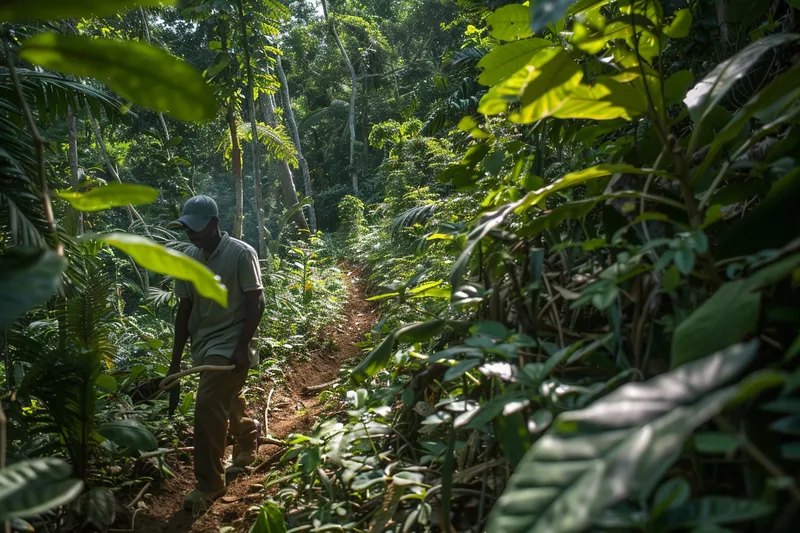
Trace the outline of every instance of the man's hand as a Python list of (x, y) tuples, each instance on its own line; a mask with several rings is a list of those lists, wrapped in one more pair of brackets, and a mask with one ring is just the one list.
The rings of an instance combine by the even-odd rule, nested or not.
[(246, 349), (237, 348), (234, 352), (231, 359), (233, 364), (235, 365), (235, 372), (246, 372), (249, 368), (250, 363), (248, 350)]

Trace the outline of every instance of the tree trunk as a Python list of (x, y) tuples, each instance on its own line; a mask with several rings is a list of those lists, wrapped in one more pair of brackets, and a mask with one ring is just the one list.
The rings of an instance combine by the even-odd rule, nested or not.
[(262, 191), (260, 143), (256, 118), (254, 95), (254, 81), (244, 12), (241, 0), (238, 0), (239, 19), (245, 60), (245, 67), (247, 75), (247, 98), (248, 114), (251, 127), (252, 141), (251, 141), (254, 183), (254, 195), (256, 207), (256, 220), (259, 241), (258, 250), (261, 258), (267, 257), (267, 234), (264, 222), (263, 196)]
[[(276, 70), (279, 77), (281, 88), (281, 93), (285, 117), (286, 117), (290, 132), (297, 151), (299, 164), (303, 177), (304, 192), (306, 197), (313, 200), (313, 193), (309, 170), (307, 162), (303, 156), (299, 133), (291, 104), (291, 99), (288, 87), (288, 83), (282, 65), (280, 55), (276, 55)], [(308, 216), (312, 233), (317, 231), (317, 222), (313, 203), (308, 205)]]
[[(68, 155), (70, 168), (71, 184), (74, 190), (76, 190), (80, 182), (78, 157), (77, 136), (77, 123), (73, 105), (68, 105), (67, 111), (68, 113)], [(75, 235), (83, 235), (83, 212), (71, 209), (70, 218), (75, 223)]]
[[(302, 210), (298, 205), (297, 194), (288, 162), (284, 160), (276, 160), (275, 165), (277, 169), (280, 184), (284, 202), (287, 209), (292, 212), (291, 218), (300, 230), (310, 230)], [(259, 98), (261, 103), (265, 121), (272, 127), (277, 126), (274, 110), (274, 104), (271, 98)]]
[(233, 100), (228, 106), (227, 119), (231, 140), (231, 152), (232, 166), (235, 188), (235, 209), (232, 236), (237, 239), (242, 239), (243, 213), (243, 199), (242, 161), (237, 132), (237, 124), (233, 106)]
[(350, 145), (349, 160), (349, 171), (352, 181), (354, 196), (359, 197), (358, 180), (354, 159), (355, 143), (355, 110), (357, 86), (358, 79), (352, 63), (340, 39), (333, 20), (328, 15), (326, 0), (322, 0), (323, 13), (325, 18), (329, 25), (330, 30), (335, 42), (341, 53), (351, 76), (351, 81), (352, 87), (351, 92), (349, 116)]

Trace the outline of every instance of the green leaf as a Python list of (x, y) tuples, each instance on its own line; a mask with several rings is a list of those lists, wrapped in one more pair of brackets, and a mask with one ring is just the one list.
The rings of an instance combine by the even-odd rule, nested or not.
[(774, 511), (774, 507), (766, 503), (721, 496), (710, 496), (689, 501), (678, 507), (669, 510), (659, 522), (659, 531), (666, 531), (682, 530), (703, 525), (735, 523), (752, 520), (769, 515)]
[(93, 39), (86, 36), (68, 35), (45, 32), (24, 41), (19, 55), (22, 59), (46, 68), (67, 74), (92, 77), (104, 82), (112, 89), (132, 102), (145, 107), (168, 114), (180, 120), (197, 121), (212, 119), (216, 113), (216, 100), (211, 88), (194, 67), (162, 50), (142, 42)]
[(566, 174), (561, 178), (550, 184), (536, 191), (532, 191), (525, 196), (521, 203), (520, 208), (525, 209), (538, 204), (548, 196), (556, 192), (583, 184), (589, 181), (610, 176), (617, 173), (646, 175), (652, 173), (659, 175), (664, 175), (663, 172), (647, 169), (640, 169), (630, 165), (622, 164), (602, 164)]
[(728, 454), (734, 452), (739, 448), (739, 441), (736, 436), (725, 433), (717, 432), (703, 432), (695, 435), (693, 440), (696, 449), (701, 453), (714, 454)]
[(114, 494), (110, 488), (106, 487), (95, 487), (80, 498), (80, 502), (81, 514), (90, 522), (102, 531), (106, 531), (113, 523), (116, 517), (116, 500)]
[(653, 500), (653, 506), (650, 515), (652, 519), (656, 519), (661, 516), (669, 509), (682, 504), (688, 500), (691, 494), (691, 488), (686, 480), (680, 477), (676, 477), (668, 480), (659, 486), (656, 491)]
[(671, 23), (663, 28), (663, 32), (668, 36), (674, 38), (684, 38), (688, 36), (692, 23), (692, 14), (689, 8), (676, 11), (675, 16)]
[(170, 275), (178, 279), (192, 282), (199, 295), (213, 300), (222, 306), (227, 308), (228, 302), (228, 292), (215, 275), (205, 265), (178, 251), (164, 247), (144, 237), (127, 233), (115, 232), (94, 237), (104, 241), (132, 257), (137, 264), (154, 272), (161, 274)]
[(695, 360), (740, 341), (747, 335), (755, 330), (758, 320), (760, 305), (760, 294), (752, 291), (744, 279), (722, 284), (718, 290), (675, 329), (671, 351), (671, 364), (673, 368), (688, 362)]
[(531, 0), (530, 7), (530, 26), (532, 31), (537, 32), (561, 20), (566, 14), (574, 0)]
[(509, 330), (501, 323), (494, 321), (482, 321), (475, 324), (474, 328), (471, 328), (471, 332), (477, 335), (483, 335), (498, 340), (504, 340), (508, 338), (510, 334)]
[(286, 533), (287, 530), (283, 516), (279, 508), (273, 502), (267, 502), (262, 506), (256, 521), (250, 529), (250, 533)]
[(158, 448), (158, 442), (150, 431), (136, 419), (124, 419), (103, 424), (97, 428), (97, 432), (116, 444), (120, 447), (142, 451), (152, 451)]
[(792, 415), (790, 416), (782, 417), (770, 425), (770, 429), (779, 433), (791, 435), (800, 435), (800, 415)]
[(183, 138), (180, 136), (174, 136), (169, 139), (164, 145), (166, 147), (174, 147), (178, 146), (183, 143)]
[(117, 383), (116, 379), (112, 376), (108, 374), (100, 374), (96, 379), (95, 384), (99, 387), (107, 391), (114, 393), (117, 389)]
[(488, 17), (486, 21), (489, 27), (491, 36), (498, 40), (509, 41), (530, 37), (533, 33), (530, 28), (529, 21), (529, 7), (519, 4), (513, 4), (504, 6), (496, 10)]
[(669, 76), (664, 85), (665, 99), (666, 105), (672, 105), (681, 102), (684, 98), (688, 89), (694, 82), (694, 74), (690, 71), (686, 70), (682, 70), (676, 72)]
[(34, 20), (48, 21), (59, 19), (98, 17), (103, 17), (136, 6), (146, 7), (164, 5), (177, 5), (180, 0), (25, 0), (3, 0), (0, 10), (0, 20), (12, 22), (20, 22)]
[(106, 186), (95, 187), (85, 192), (58, 191), (59, 197), (69, 202), (74, 209), (87, 212), (100, 211), (109, 208), (130, 205), (139, 205), (152, 203), (157, 199), (159, 191), (149, 186), (118, 183), (113, 183)]
[(530, 448), (512, 476), (505, 491), (493, 509), (486, 530), (508, 533), (562, 533), (583, 531), (605, 510), (627, 498), (645, 498), (680, 453), (685, 441), (694, 429), (720, 412), (736, 391), (735, 387), (719, 388), (737, 377), (756, 355), (758, 342), (735, 346), (642, 383), (628, 383), (582, 410), (564, 412), (558, 416), (548, 431)]
[(6, 326), (26, 311), (47, 301), (55, 292), (59, 285), (61, 274), (67, 266), (66, 260), (53, 252), (42, 250), (27, 250), (8, 253), (0, 257), (0, 327)]
[(484, 55), (476, 66), (483, 69), (478, 78), (478, 82), (487, 86), (492, 86), (504, 80), (523, 68), (539, 49), (552, 47), (553, 43), (544, 39), (535, 38), (520, 40), (497, 46)]
[(460, 378), (462, 376), (468, 371), (481, 364), (482, 360), (479, 358), (472, 358), (461, 361), (447, 370), (443, 378), (445, 382)]
[(800, 37), (796, 34), (785, 33), (770, 35), (752, 43), (730, 58), (720, 63), (688, 93), (684, 101), (689, 110), (690, 117), (696, 122), (700, 122), (724, 97), (737, 81), (747, 75), (748, 71), (758, 62), (762, 55), (774, 47), (790, 42)]
[(73, 467), (59, 459), (45, 458), (17, 462), (0, 471), (0, 520), (5, 521), (15, 518), (34, 517), (46, 511), (70, 502), (82, 492), (83, 484), (79, 479), (69, 479)]

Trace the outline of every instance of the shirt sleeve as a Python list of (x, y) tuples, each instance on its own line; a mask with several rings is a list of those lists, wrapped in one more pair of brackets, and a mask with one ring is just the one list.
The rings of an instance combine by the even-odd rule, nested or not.
[(174, 291), (175, 296), (179, 299), (186, 299), (191, 297), (190, 291), (189, 289), (188, 282), (183, 280), (176, 280)]
[(239, 288), (243, 292), (248, 292), (263, 289), (263, 287), (258, 258), (254, 251), (250, 250), (246, 250), (241, 255), (239, 260), (238, 271)]

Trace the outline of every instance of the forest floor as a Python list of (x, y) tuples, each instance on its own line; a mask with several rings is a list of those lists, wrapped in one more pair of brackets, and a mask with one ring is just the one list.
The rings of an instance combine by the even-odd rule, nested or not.
[[(308, 391), (308, 388), (329, 383), (337, 379), (342, 365), (358, 356), (356, 344), (377, 319), (377, 307), (365, 300), (365, 281), (360, 270), (345, 266), (344, 271), (348, 289), (348, 300), (340, 321), (328, 325), (318, 336), (317, 348), (306, 358), (289, 362), (282, 383), (261, 383), (264, 392), (274, 388), (269, 414), (269, 432), (275, 439), (284, 439), (293, 433), (303, 433), (312, 429), (326, 408), (318, 398), (323, 390)], [(161, 487), (144, 496), (138, 505), (134, 516), (129, 512), (119, 517), (115, 526), (117, 530), (138, 533), (218, 533), (223, 525), (236, 525), (236, 531), (246, 531), (255, 520), (257, 514), (247, 511), (262, 502), (261, 485), (270, 468), (258, 470), (258, 464), (265, 461), (275, 464), (285, 450), (281, 446), (272, 444), (260, 445), (256, 467), (239, 476), (228, 488), (227, 494), (215, 502), (205, 514), (196, 518), (189, 512), (183, 510), (183, 497), (194, 488), (195, 481), (190, 456), (180, 460), (175, 456), (168, 462), (176, 476), (165, 481)], [(267, 397), (256, 399), (251, 406), (251, 415), (261, 420), (263, 433), (264, 415)]]

